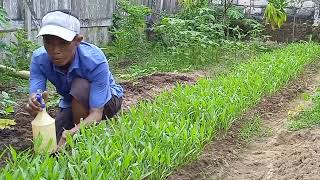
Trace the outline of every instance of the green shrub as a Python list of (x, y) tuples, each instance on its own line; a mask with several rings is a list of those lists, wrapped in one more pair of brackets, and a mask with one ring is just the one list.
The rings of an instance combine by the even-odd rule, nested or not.
[[(0, 6), (0, 27), (3, 28), (7, 27), (9, 23), (8, 22), (7, 15), (6, 11), (3, 9), (4, 8)], [(1, 39), (0, 44), (0, 50), (2, 50), (2, 52), (5, 48), (5, 44)], [(2, 37), (2, 33), (0, 33), (0, 38)]]
[(118, 13), (114, 14), (114, 25), (111, 33), (113, 37), (113, 40), (111, 49), (112, 55), (118, 58), (123, 58), (137, 52), (140, 48), (144, 48), (146, 44), (146, 37), (145, 33), (146, 25), (145, 18), (151, 11), (150, 9), (144, 6), (132, 5), (124, 0), (119, 2)]
[(14, 35), (16, 39), (15, 41), (11, 41), (11, 43), (5, 47), (5, 51), (6, 57), (4, 60), (4, 62), (7, 66), (12, 67), (18, 70), (28, 70), (31, 60), (31, 58), (33, 51), (39, 47), (39, 45), (27, 39), (27, 33), (23, 30), (17, 30)]
[(8, 24), (7, 14), (3, 7), (1, 5), (0, 8), (0, 27), (2, 27), (2, 28), (7, 26)]
[(237, 7), (231, 7), (225, 12), (218, 7), (214, 8), (204, 7), (189, 10), (188, 12), (183, 11), (179, 14), (173, 17), (164, 17), (159, 24), (155, 28), (155, 32), (157, 33), (158, 39), (161, 43), (174, 50), (180, 47), (204, 46), (219, 46), (223, 44), (223, 40), (235, 41), (259, 37), (262, 31), (262, 25), (253, 19), (246, 18), (242, 12)]
[(14, 105), (16, 105), (16, 103), (8, 93), (4, 91), (0, 91), (1, 92), (0, 95), (0, 117), (8, 117), (8, 115), (12, 114), (14, 111)]

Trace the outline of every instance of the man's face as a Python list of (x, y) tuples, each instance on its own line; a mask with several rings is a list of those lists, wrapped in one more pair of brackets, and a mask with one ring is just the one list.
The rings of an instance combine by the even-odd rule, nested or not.
[(78, 44), (77, 37), (72, 41), (70, 42), (63, 39), (59, 37), (51, 35), (44, 35), (43, 37), (43, 41), (44, 47), (51, 58), (52, 59), (52, 63), (57, 66), (64, 66), (70, 64), (71, 64), (72, 60), (73, 60), (76, 48)]

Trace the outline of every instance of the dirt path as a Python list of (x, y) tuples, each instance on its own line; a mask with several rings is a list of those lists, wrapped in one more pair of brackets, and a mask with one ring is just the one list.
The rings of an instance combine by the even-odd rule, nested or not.
[[(198, 160), (181, 168), (172, 174), (168, 179), (225, 179), (236, 180), (261, 179), (265, 180), (282, 179), (320, 179), (320, 128), (306, 129), (292, 132), (287, 129), (288, 112), (302, 106), (308, 107), (311, 103), (306, 101), (299, 95), (303, 92), (313, 93), (320, 84), (320, 62), (308, 67), (305, 73), (277, 93), (269, 97), (264, 98), (260, 104), (253, 108), (240, 119), (231, 129), (226, 135), (219, 137), (210, 144), (206, 146), (204, 152)], [(239, 140), (238, 136), (241, 125), (252, 117), (257, 115), (261, 116), (264, 126), (269, 126), (272, 130), (271, 136), (258, 138), (248, 145)]]
[[(320, 129), (306, 129), (298, 131), (288, 131), (287, 125), (288, 111), (284, 111), (273, 115), (269, 118), (264, 120), (265, 124), (272, 128), (273, 135), (272, 136), (250, 144), (246, 150), (238, 155), (238, 159), (231, 163), (226, 170), (224, 174), (225, 175), (224, 179), (303, 179), (320, 179)], [(301, 97), (297, 97), (287, 105), (289, 111), (290, 110), (297, 109), (297, 107), (306, 106), (311, 102), (306, 101)], [(313, 82), (309, 85), (311, 91), (320, 85), (320, 74), (318, 74), (312, 78)], [(218, 176), (208, 174), (207, 178), (216, 179)]]

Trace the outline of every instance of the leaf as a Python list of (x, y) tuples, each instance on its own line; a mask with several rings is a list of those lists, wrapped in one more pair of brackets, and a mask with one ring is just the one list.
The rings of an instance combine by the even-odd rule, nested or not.
[(227, 16), (231, 19), (237, 19), (235, 20), (240, 19), (244, 17), (244, 14), (237, 9), (233, 8), (229, 9), (227, 11)]
[(9, 113), (7, 114), (12, 113), (14, 112), (13, 106), (9, 106), (5, 109), (6, 113)]
[(0, 129), (3, 129), (10, 128), (10, 126), (13, 126), (17, 123), (13, 120), (9, 119), (0, 119)]
[(69, 171), (71, 175), (74, 179), (76, 179), (77, 175), (73, 167), (73, 165), (68, 162), (68, 165)]
[(0, 7), (0, 27), (4, 27), (8, 26), (9, 22), (8, 24), (7, 14), (8, 15), (4, 9), (2, 8), (4, 7)]
[(2, 91), (2, 95), (4, 99), (9, 99), (9, 94), (4, 91)]
[(274, 1), (269, 1), (269, 2), (265, 10), (264, 17), (265, 18), (267, 23), (269, 22), (271, 25), (273, 29), (277, 26), (279, 29), (287, 19), (287, 15), (284, 9), (285, 8), (287, 3), (283, 0), (276, 0)]

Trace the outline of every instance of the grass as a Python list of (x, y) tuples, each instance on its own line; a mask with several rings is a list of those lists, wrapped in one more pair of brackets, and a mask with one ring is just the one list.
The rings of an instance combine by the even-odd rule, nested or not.
[(28, 80), (17, 78), (9, 75), (9, 72), (0, 72), (1, 73), (0, 77), (0, 81), (1, 83), (0, 87), (5, 88), (16, 87), (20, 86), (21, 87), (26, 87), (28, 84)]
[(288, 123), (288, 126), (289, 130), (293, 130), (294, 131), (299, 130), (305, 128), (309, 128), (317, 126), (319, 126), (320, 122), (320, 96), (319, 91), (312, 99), (314, 104), (313, 108), (304, 110), (296, 116), (290, 119)]
[(312, 43), (290, 45), (286, 48), (279, 49), (271, 53), (266, 53), (257, 57), (253, 60), (240, 65), (230, 74), (220, 76), (214, 79), (203, 79), (193, 86), (177, 86), (172, 92), (164, 92), (152, 102), (142, 102), (138, 105), (130, 109), (128, 113), (120, 115), (117, 120), (106, 123), (101, 123), (94, 127), (82, 128), (80, 132), (72, 138), (68, 137), (68, 146), (57, 158), (53, 158), (48, 155), (33, 155), (30, 150), (18, 154), (12, 149), (10, 149), (12, 159), (0, 172), (0, 179), (98, 179), (165, 179), (173, 169), (194, 159), (198, 156), (206, 142), (210, 140), (221, 130), (228, 130), (235, 118), (254, 105), (264, 96), (276, 91), (300, 73), (306, 65), (310, 63), (320, 55), (320, 46)]
[(271, 129), (264, 127), (264, 126), (260, 117), (254, 117), (243, 124), (239, 132), (239, 136), (240, 140), (247, 142), (251, 142), (255, 137), (261, 137), (266, 136), (271, 133), (270, 132)]
[(256, 42), (242, 42), (243, 46), (239, 47), (237, 53), (236, 58), (233, 51), (225, 47), (203, 47), (199, 46), (182, 49), (178, 49), (173, 52), (162, 46), (150, 43), (144, 46), (137, 48), (137, 50), (125, 57), (116, 57), (116, 51), (108, 46), (104, 51), (109, 58), (109, 62), (112, 70), (119, 79), (128, 80), (158, 72), (187, 72), (195, 70), (204, 69), (210, 72), (214, 75), (221, 74), (229, 71), (236, 65), (249, 59), (260, 51), (270, 51), (274, 48), (271, 45), (266, 47), (262, 50), (262, 47), (257, 47)]

